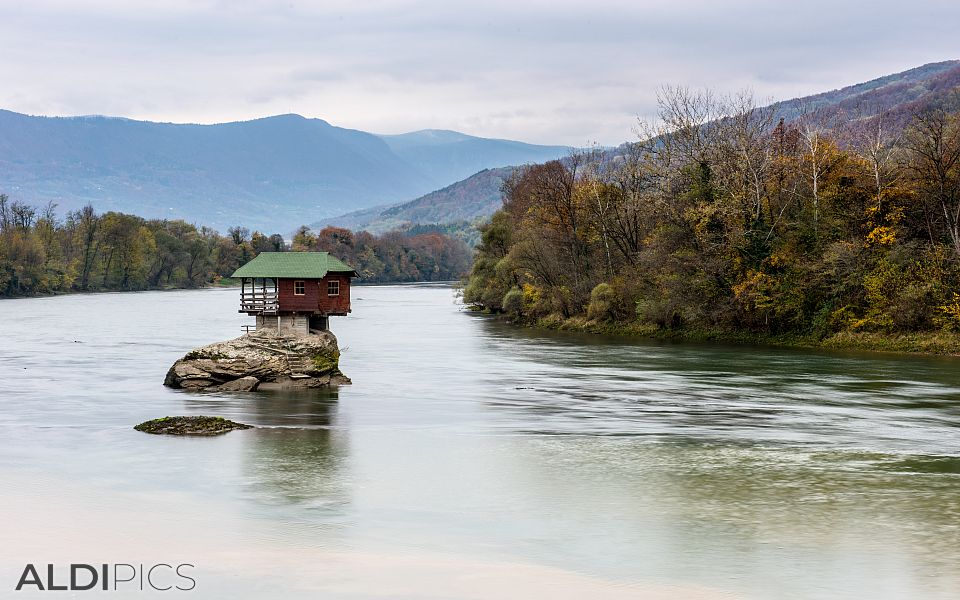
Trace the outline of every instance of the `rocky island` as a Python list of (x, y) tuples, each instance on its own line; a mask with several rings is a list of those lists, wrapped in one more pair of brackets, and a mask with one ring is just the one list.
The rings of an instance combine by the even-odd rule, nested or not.
[(216, 391), (246, 391), (280, 389), (312, 388), (351, 383), (339, 370), (339, 350), (336, 338), (330, 331), (312, 331), (306, 335), (267, 329), (249, 333), (232, 340), (207, 345), (193, 350), (175, 362), (166, 375), (163, 385), (180, 389)]

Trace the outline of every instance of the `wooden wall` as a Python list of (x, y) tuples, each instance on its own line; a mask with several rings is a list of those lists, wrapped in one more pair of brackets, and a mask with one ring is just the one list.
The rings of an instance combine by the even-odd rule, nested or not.
[[(327, 314), (345, 314), (349, 312), (350, 308), (350, 277), (345, 275), (340, 275), (332, 274), (323, 279), (318, 287), (320, 301), (319, 304), (321, 311)], [(336, 280), (340, 281), (340, 291), (339, 296), (327, 297), (327, 281)]]
[(280, 311), (298, 311), (311, 312), (317, 310), (320, 302), (319, 290), (317, 284), (317, 280), (304, 280), (305, 284), (304, 288), (305, 294), (301, 296), (294, 295), (294, 279), (279, 279), (278, 285)]
[[(304, 296), (294, 295), (294, 279), (279, 279), (278, 284), (280, 311), (317, 312), (325, 314), (347, 314), (350, 309), (350, 277), (345, 275), (332, 274), (321, 280), (304, 280)], [(340, 281), (340, 296), (327, 296), (327, 282), (332, 279)]]

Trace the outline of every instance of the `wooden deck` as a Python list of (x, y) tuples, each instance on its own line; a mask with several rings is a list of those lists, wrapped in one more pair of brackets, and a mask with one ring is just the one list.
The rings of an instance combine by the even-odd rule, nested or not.
[(277, 314), (279, 307), (279, 294), (274, 291), (265, 291), (256, 290), (242, 292), (241, 297), (240, 312), (245, 312), (249, 314)]

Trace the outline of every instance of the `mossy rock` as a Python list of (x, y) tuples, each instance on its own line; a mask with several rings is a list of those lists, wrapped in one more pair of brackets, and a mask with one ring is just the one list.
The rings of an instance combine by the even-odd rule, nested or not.
[(314, 370), (321, 373), (339, 373), (339, 361), (340, 355), (339, 351), (334, 350), (328, 352), (315, 354), (312, 358), (312, 361), (314, 366)]
[[(335, 336), (328, 331), (307, 335), (285, 335), (265, 330), (248, 333), (235, 339), (208, 345), (192, 350), (172, 365), (164, 377), (164, 385), (177, 389), (224, 391), (244, 391), (265, 390), (281, 387), (302, 388), (331, 386), (350, 382), (339, 370), (339, 352)], [(292, 373), (294, 368), (302, 373)]]
[(154, 434), (179, 435), (202, 435), (206, 436), (223, 434), (236, 429), (249, 429), (253, 426), (231, 421), (220, 417), (198, 416), (169, 416), (146, 421), (133, 428), (139, 431)]

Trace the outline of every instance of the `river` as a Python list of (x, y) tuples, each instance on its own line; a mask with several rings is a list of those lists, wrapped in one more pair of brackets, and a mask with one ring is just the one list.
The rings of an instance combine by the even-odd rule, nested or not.
[[(237, 314), (237, 289), (80, 295), (2, 301), (4, 321), (0, 350), (0, 590), (13, 590), (26, 563), (192, 563), (196, 589), (175, 596), (204, 598), (469, 599), (477, 598), (956, 599), (960, 590), (960, 359), (629, 340), (521, 329), (465, 310), (448, 286), (355, 286), (352, 316), (330, 320), (343, 349), (341, 368), (354, 382), (331, 392), (258, 394), (195, 394), (166, 389), (160, 384), (169, 365), (193, 347), (237, 336), (246, 317)], [(258, 426), (210, 439), (139, 434), (131, 426), (150, 418), (181, 414), (219, 415)], [(142, 592), (101, 592), (110, 598), (143, 597)], [(46, 597), (26, 590), (12, 597)]]

